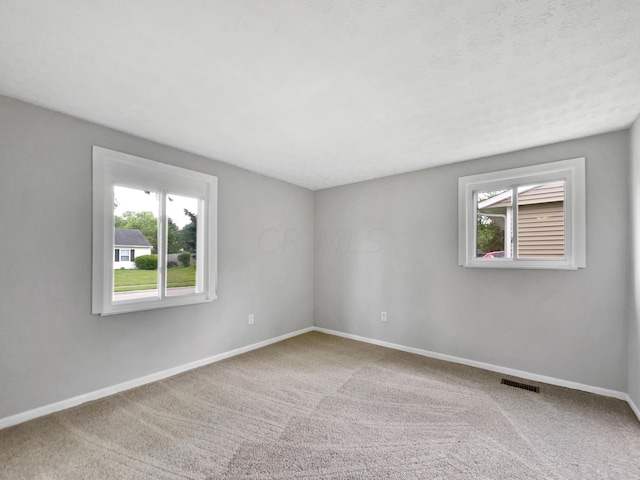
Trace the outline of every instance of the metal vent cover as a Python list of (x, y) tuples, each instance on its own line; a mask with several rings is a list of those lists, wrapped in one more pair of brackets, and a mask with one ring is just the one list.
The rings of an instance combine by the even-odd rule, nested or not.
[(537, 393), (540, 391), (539, 387), (522, 383), (506, 379), (502, 378), (504, 379), (501, 379), (501, 384), (526, 390), (531, 391)]

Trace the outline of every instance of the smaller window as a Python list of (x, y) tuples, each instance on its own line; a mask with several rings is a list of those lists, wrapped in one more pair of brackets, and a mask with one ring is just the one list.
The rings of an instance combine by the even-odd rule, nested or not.
[(585, 158), (574, 159), (459, 178), (459, 264), (465, 267), (575, 269), (585, 267)]
[(120, 261), (122, 262), (126, 262), (130, 261), (129, 254), (129, 249), (121, 249), (120, 252)]

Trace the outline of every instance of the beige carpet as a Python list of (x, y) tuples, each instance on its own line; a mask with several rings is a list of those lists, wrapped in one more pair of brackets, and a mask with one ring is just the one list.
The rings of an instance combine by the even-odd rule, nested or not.
[(625, 402), (542, 384), (538, 394), (500, 384), (500, 375), (314, 332), (121, 394), (0, 431), (0, 478), (7, 479), (265, 479), (269, 478), (386, 479), (640, 479), (640, 424)]

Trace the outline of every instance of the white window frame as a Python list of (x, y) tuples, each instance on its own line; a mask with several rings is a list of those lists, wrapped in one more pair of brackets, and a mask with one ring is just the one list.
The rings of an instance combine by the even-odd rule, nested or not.
[[(217, 299), (217, 177), (210, 175), (93, 145), (93, 237), (92, 314), (108, 315), (209, 302)], [(198, 241), (199, 249), (196, 257), (197, 293), (186, 295), (166, 295), (164, 289), (167, 268), (165, 251), (167, 216), (161, 200), (160, 205), (158, 228), (158, 296), (129, 300), (113, 301), (114, 221), (114, 185), (161, 192), (161, 199), (168, 194), (182, 195), (200, 199), (198, 211)]]
[[(482, 268), (557, 269), (573, 270), (586, 267), (586, 202), (585, 179), (585, 157), (571, 159), (462, 177), (458, 181), (458, 227), (459, 231), (458, 264), (464, 267)], [(565, 189), (564, 213), (565, 217), (565, 259), (527, 259), (509, 258), (494, 258), (488, 259), (476, 257), (476, 221), (477, 209), (476, 192), (483, 192), (515, 189), (519, 186), (554, 181), (565, 181)], [(514, 215), (513, 223), (517, 222), (517, 215)]]

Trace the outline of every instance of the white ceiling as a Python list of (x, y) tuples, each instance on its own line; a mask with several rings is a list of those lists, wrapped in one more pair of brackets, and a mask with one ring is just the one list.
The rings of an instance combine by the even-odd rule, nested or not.
[(314, 190), (628, 127), (640, 112), (640, 0), (181, 0), (63, 0), (49, 3), (38, 0), (0, 0), (0, 93), (297, 184)]

